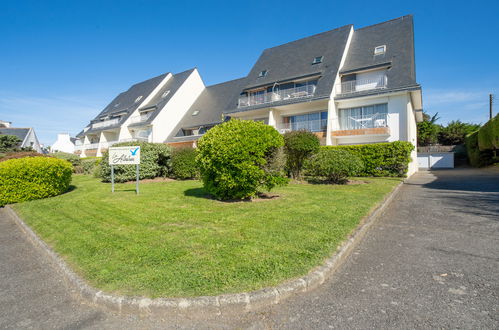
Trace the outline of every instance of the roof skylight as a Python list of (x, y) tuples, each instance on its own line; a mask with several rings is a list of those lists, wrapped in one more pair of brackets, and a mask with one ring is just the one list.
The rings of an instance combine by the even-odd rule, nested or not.
[(375, 55), (380, 55), (385, 53), (386, 51), (386, 45), (383, 45), (375, 47), (374, 54)]
[(198, 115), (200, 111), (199, 110), (195, 110), (192, 114), (192, 116), (194, 116)]
[(258, 77), (263, 77), (267, 76), (268, 70), (263, 70), (259, 73)]
[(315, 57), (313, 60), (312, 64), (317, 64), (322, 63), (323, 59), (323, 56), (317, 56), (319, 57)]
[(142, 95), (138, 97), (137, 97), (135, 101), (135, 103), (137, 103), (141, 100), (143, 96)]
[(164, 92), (161, 97), (164, 98), (169, 95), (170, 91), (171, 90), (168, 90)]

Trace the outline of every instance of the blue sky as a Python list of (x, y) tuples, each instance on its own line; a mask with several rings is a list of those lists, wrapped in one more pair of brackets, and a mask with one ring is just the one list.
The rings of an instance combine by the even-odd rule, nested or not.
[(0, 119), (10, 121), (17, 127), (34, 127), (42, 143), (53, 144), (58, 132), (77, 133), (118, 94), (133, 84), (165, 72), (179, 72), (192, 67), (198, 68), (207, 85), (245, 76), (263, 49), (348, 24), (354, 24), (356, 28), (373, 24), (408, 14), (414, 14), (417, 80), (423, 86), (424, 110), (430, 113), (440, 112), (441, 124), (456, 119), (478, 123), (488, 119), (488, 93), (494, 93), (499, 98), (499, 1), (493, 1), (393, 1), (389, 0), (361, 2), (357, 1), (192, 1), (17, 1), (0, 1)]

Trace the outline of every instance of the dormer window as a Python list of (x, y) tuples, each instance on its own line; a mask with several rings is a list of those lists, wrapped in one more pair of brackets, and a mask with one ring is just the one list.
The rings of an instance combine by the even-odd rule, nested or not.
[(259, 74), (258, 76), (259, 78), (267, 76), (268, 70), (262, 70)]
[(138, 97), (137, 97), (135, 101), (135, 103), (137, 103), (141, 100), (143, 96), (142, 95)]
[(385, 53), (386, 51), (386, 45), (383, 45), (375, 47), (374, 54), (375, 55), (381, 55)]
[(168, 90), (164, 92), (161, 97), (164, 98), (168, 96), (170, 92), (170, 90)]
[(323, 56), (317, 56), (319, 57), (315, 57), (313, 60), (312, 64), (317, 64), (322, 63), (323, 59)]

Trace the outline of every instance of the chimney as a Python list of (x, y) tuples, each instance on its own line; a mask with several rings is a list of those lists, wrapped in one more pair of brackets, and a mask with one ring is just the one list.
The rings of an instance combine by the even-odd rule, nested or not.
[(6, 128), (10, 128), (12, 123), (7, 121), (0, 120), (0, 127)]

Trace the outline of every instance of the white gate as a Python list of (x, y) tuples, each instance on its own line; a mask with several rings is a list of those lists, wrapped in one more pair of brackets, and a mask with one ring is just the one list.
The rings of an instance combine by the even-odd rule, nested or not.
[(420, 169), (428, 169), (449, 168), (454, 168), (454, 152), (433, 152), (431, 153), (418, 153), (418, 165)]

